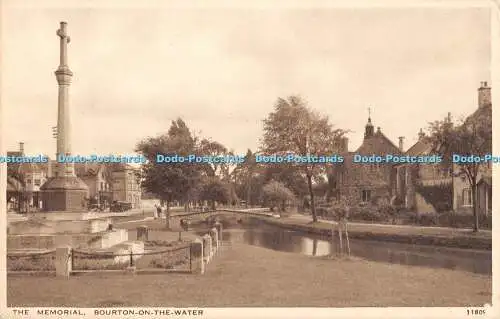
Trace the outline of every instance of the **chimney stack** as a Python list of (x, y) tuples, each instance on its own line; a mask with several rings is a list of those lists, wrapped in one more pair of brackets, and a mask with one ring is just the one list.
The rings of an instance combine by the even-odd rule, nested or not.
[(53, 177), (53, 161), (49, 159), (47, 163), (47, 178), (49, 178)]
[(343, 137), (342, 140), (342, 152), (346, 152), (347, 154), (348, 150), (348, 139), (347, 137)]
[(491, 89), (486, 81), (482, 82), (481, 81), (481, 85), (478, 91), (478, 104), (479, 108), (481, 108), (487, 106), (491, 106), (492, 102), (491, 101)]
[(22, 154), (20, 155), (24, 155), (24, 142), (20, 142), (19, 145), (19, 152)]
[(404, 147), (403, 143), (404, 137), (400, 136), (402, 137), (399, 137), (399, 150), (402, 152), (404, 152), (404, 148), (402, 147)]

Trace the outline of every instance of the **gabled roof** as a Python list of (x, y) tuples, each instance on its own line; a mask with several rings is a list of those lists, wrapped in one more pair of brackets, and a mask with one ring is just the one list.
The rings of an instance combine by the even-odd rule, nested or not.
[(7, 154), (7, 156), (14, 156), (19, 157), (23, 156), (23, 153), (19, 151), (8, 151)]
[(81, 176), (96, 176), (102, 168), (103, 164), (97, 163), (75, 163), (75, 171), (76, 175)]
[(425, 155), (429, 155), (432, 150), (432, 146), (430, 143), (423, 141), (425, 140), (420, 139), (404, 153), (407, 155), (414, 156)]
[(48, 175), (49, 171), (49, 166), (50, 166), (54, 167), (53, 164), (57, 162), (54, 160), (49, 160), (48, 162), (38, 163), (38, 164), (40, 168), (44, 173)]
[(42, 171), (41, 167), (37, 164), (39, 163), (31, 163), (27, 162), (25, 163), (21, 163), (19, 167), (19, 171), (22, 173), (41, 173)]
[(492, 105), (490, 104), (478, 108), (470, 115), (466, 118), (465, 122), (467, 123), (474, 120), (478, 120), (482, 118), (482, 117), (486, 117), (489, 116), (491, 120), (492, 112)]
[(112, 163), (114, 164), (110, 165), (110, 170), (113, 172), (119, 172), (129, 170), (137, 170), (138, 168), (126, 163)]
[(388, 138), (380, 131), (378, 131), (371, 137), (365, 138), (362, 144), (356, 151), (356, 153), (363, 154), (401, 154), (399, 148)]

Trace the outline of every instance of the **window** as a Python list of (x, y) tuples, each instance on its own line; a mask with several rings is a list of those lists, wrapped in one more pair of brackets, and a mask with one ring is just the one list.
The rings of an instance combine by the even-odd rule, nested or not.
[(31, 184), (32, 183), (31, 179), (27, 179), (27, 184)]
[(100, 190), (104, 190), (104, 182), (100, 182)]
[(41, 180), (39, 179), (35, 179), (34, 182), (35, 187), (36, 186), (40, 186), (41, 182)]
[(462, 193), (463, 202), (463, 206), (472, 206), (472, 192), (470, 188), (466, 188), (464, 189), (463, 190), (463, 195)]
[(361, 194), (361, 198), (362, 202), (369, 202), (371, 198), (371, 191), (369, 190), (363, 190)]

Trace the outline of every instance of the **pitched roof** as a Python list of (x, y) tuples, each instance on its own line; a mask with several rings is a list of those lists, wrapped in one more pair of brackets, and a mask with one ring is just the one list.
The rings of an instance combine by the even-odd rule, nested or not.
[(475, 121), (489, 118), (490, 122), (491, 121), (492, 115), (492, 105), (490, 104), (485, 106), (477, 108), (473, 113), (466, 118), (465, 123), (468, 123), (472, 121)]
[(116, 172), (128, 170), (136, 170), (137, 168), (129, 164), (125, 163), (114, 163), (110, 165), (110, 167), (111, 171)]
[(415, 156), (423, 155), (427, 155), (431, 152), (432, 148), (431, 144), (421, 139), (421, 140), (418, 141), (405, 152), (406, 155)]
[(21, 163), (19, 167), (19, 171), (22, 173), (41, 173), (42, 171), (41, 167), (36, 163), (24, 162), (26, 163)]
[(19, 151), (8, 151), (7, 154), (7, 156), (16, 156), (18, 157), (23, 156), (23, 153)]
[(75, 163), (75, 171), (76, 175), (81, 176), (93, 176), (97, 175), (103, 164), (97, 163)]
[(380, 131), (378, 131), (371, 137), (366, 137), (360, 147), (356, 151), (356, 153), (365, 154), (369, 153), (370, 154), (401, 154), (399, 148), (388, 138)]
[(48, 175), (49, 171), (49, 165), (54, 165), (52, 164), (56, 161), (54, 160), (49, 160), (49, 162), (39, 163), (38, 164), (40, 168), (44, 173)]

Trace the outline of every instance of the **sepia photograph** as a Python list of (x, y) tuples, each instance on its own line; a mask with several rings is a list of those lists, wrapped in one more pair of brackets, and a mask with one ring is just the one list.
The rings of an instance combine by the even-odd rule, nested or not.
[[(141, 317), (218, 318), (215, 308), (234, 309), (223, 313), (229, 318), (274, 317), (299, 318), (297, 307), (309, 309), (306, 318), (332, 308), (397, 309), (384, 317), (410, 317), (401, 307), (458, 308), (458, 316), (494, 316), (493, 259), (494, 171), (500, 160), (493, 143), (492, 108), (497, 82), (493, 71), (498, 3), (485, 1), (467, 5), (445, 5), (357, 6), (271, 1), (266, 2), (90, 1), (3, 0), (1, 5), (1, 71), (0, 160), (1, 218), (5, 221), (3, 250), (6, 299), (1, 313), (10, 318), (68, 318)], [(362, 316), (354, 311), (346, 317)]]

